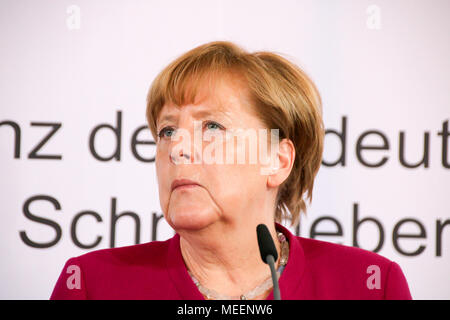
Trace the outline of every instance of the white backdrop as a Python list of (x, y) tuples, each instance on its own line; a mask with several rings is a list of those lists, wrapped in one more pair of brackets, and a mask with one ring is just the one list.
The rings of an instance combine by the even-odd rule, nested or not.
[[(145, 97), (151, 82), (159, 71), (174, 58), (195, 46), (214, 40), (230, 40), (251, 51), (268, 50), (283, 53), (306, 70), (317, 84), (323, 98), (325, 127), (329, 130), (325, 142), (324, 163), (319, 172), (308, 217), (301, 222), (300, 235), (308, 237), (313, 233), (334, 233), (334, 236), (315, 235), (318, 239), (354, 245), (370, 250), (380, 246), (379, 253), (399, 263), (407, 278), (415, 299), (450, 299), (450, 260), (449, 155), (450, 83), (449, 1), (374, 0), (336, 1), (121, 1), (101, 0), (44, 1), (0, 0), (0, 215), (0, 299), (48, 299), (66, 259), (97, 249), (134, 244), (138, 233), (138, 241), (163, 240), (172, 236), (172, 232), (161, 216), (154, 165), (150, 160), (155, 152), (151, 139), (145, 120)], [(95, 128), (104, 124), (93, 137), (93, 150), (88, 143)], [(115, 222), (113, 216), (129, 212)], [(110, 161), (96, 159), (114, 156)], [(406, 164), (420, 164), (414, 169)]]

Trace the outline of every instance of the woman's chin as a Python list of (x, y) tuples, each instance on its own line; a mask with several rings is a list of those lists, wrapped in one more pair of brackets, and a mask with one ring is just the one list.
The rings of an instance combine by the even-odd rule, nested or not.
[(191, 207), (186, 207), (169, 209), (168, 216), (169, 220), (169, 224), (176, 230), (199, 230), (207, 227), (215, 222), (219, 220), (219, 215), (215, 212), (209, 208), (205, 210), (197, 207)]

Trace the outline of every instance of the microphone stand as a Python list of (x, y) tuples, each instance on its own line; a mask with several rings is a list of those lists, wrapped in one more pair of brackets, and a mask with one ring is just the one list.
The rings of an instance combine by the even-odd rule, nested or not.
[(275, 268), (275, 264), (274, 257), (271, 255), (267, 255), (266, 260), (266, 261), (269, 265), (271, 272), (272, 279), (273, 285), (273, 290), (274, 300), (281, 300), (279, 285), (278, 280), (278, 276)]

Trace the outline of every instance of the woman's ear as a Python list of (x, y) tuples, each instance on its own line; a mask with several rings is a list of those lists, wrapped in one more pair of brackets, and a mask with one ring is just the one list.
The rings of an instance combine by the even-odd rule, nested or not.
[[(293, 166), (295, 159), (295, 147), (290, 139), (284, 138), (279, 144), (278, 151), (276, 155), (278, 161), (271, 161), (276, 164), (272, 166), (270, 174), (267, 177), (267, 186), (272, 188), (276, 188), (280, 186), (289, 176)], [(278, 162), (278, 165), (275, 163)]]

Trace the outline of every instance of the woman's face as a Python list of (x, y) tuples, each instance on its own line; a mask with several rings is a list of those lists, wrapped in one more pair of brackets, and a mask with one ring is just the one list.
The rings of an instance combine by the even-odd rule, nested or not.
[[(202, 90), (194, 104), (190, 104), (179, 107), (171, 104), (164, 105), (157, 119), (157, 138), (156, 168), (159, 190), (160, 203), (166, 219), (175, 230), (199, 230), (217, 222), (230, 223), (245, 223), (257, 219), (258, 207), (262, 208), (263, 203), (267, 201), (267, 176), (261, 173), (261, 169), (267, 166), (260, 163), (259, 148), (255, 150), (250, 148), (249, 139), (235, 139), (232, 145), (229, 137), (239, 132), (235, 129), (251, 129), (258, 137), (258, 129), (266, 129), (262, 122), (252, 111), (246, 86), (239, 78), (225, 77), (216, 82), (213, 89)], [(189, 179), (199, 184), (198, 186), (171, 188), (175, 179)], [(249, 154), (256, 151), (256, 161), (250, 161)], [(245, 156), (244, 161), (237, 162), (240, 155)], [(258, 144), (265, 140), (258, 139)]]

